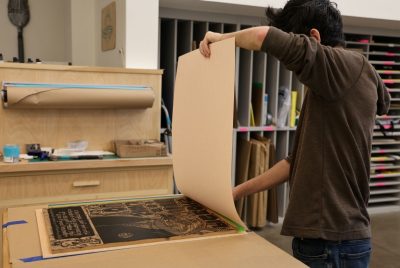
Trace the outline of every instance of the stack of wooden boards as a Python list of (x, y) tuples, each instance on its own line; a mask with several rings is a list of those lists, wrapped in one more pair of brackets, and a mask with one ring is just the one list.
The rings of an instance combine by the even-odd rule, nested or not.
[[(256, 136), (250, 140), (238, 139), (237, 152), (236, 184), (240, 184), (250, 179), (262, 174), (270, 168), (275, 162), (275, 148), (269, 139), (261, 136)], [(278, 223), (278, 214), (277, 191), (275, 187), (270, 190), (254, 194), (246, 198), (242, 198), (236, 202), (236, 207), (239, 214), (249, 227), (260, 228), (266, 225), (267, 221)]]

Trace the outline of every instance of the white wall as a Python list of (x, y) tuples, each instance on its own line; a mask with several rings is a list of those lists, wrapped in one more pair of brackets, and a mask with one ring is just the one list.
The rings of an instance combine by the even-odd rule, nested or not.
[[(156, 69), (158, 59), (158, 26), (159, 22), (158, 15), (159, 7), (158, 0), (139, 1), (135, 0), (116, 0), (116, 29), (116, 49), (105, 52), (101, 51), (101, 10), (113, 0), (29, 0), (31, 19), (28, 25), (24, 29), (25, 53), (26, 58), (30, 57), (52, 62), (71, 62), (75, 65), (89, 65)], [(0, 0), (0, 51), (7, 60), (11, 60), (13, 56), (17, 56), (17, 29), (9, 21), (7, 15), (7, 8), (8, 0)]]
[(134, 1), (132, 0), (126, 0), (126, 7), (126, 67), (135, 68), (156, 69), (158, 64), (158, 41), (159, 33), (158, 35), (159, 27), (159, 0)]
[[(158, 0), (137, 1), (129, 0), (116, 0), (116, 48), (112, 50), (106, 51), (101, 51), (101, 10), (113, 0), (94, 0), (94, 5), (85, 1), (77, 0), (72, 0), (72, 44), (73, 64), (82, 65), (90, 65), (114, 67), (142, 68), (147, 69), (156, 69), (158, 61), (158, 27), (159, 23), (158, 12), (159, 9)], [(88, 16), (82, 16), (88, 12)]]
[(99, 66), (118, 67), (125, 67), (125, 59), (124, 55), (125, 47), (125, 41), (126, 23), (125, 25), (126, 15), (125, 11), (126, 9), (126, 0), (116, 0), (116, 48), (112, 50), (104, 51), (101, 50), (101, 12), (103, 8), (112, 2), (112, 0), (95, 0), (95, 9), (94, 24), (95, 42), (92, 48), (95, 52), (96, 61), (95, 65)]
[[(31, 12), (31, 19), (28, 26), (24, 28), (25, 54), (26, 58), (40, 58), (45, 61), (66, 62), (72, 61), (74, 65), (91, 65), (157, 69), (158, 54), (159, 22), (159, 6), (173, 8), (190, 9), (196, 12), (200, 11), (259, 16), (263, 16), (265, 6), (283, 7), (287, 0), (148, 0), (144, 1), (132, 0), (116, 0), (117, 18), (116, 49), (102, 53), (100, 40), (101, 28), (101, 9), (113, 0), (33, 0), (29, 1)], [(379, 28), (384, 29), (392, 29), (392, 33), (399, 32), (400, 26), (400, 1), (396, 0), (367, 1), (363, 0), (335, 0), (344, 17), (345, 24), (353, 26), (359, 25), (365, 29)], [(8, 0), (0, 0), (0, 51), (4, 56), (6, 60), (11, 60), (13, 56), (17, 56), (17, 29), (9, 22), (7, 14), (7, 6)]]
[(95, 0), (70, 0), (70, 17), (71, 31), (69, 43), (70, 45), (71, 60), (72, 64), (77, 65), (83, 65), (90, 66), (96, 64), (95, 57), (95, 51), (94, 47), (95, 43)]
[[(31, 18), (29, 23), (24, 29), (25, 60), (29, 57), (34, 59), (39, 58), (45, 61), (59, 61), (66, 62), (70, 60), (70, 55), (68, 43), (68, 38), (70, 33), (69, 15), (69, 0), (33, 0), (29, 1)], [(8, 0), (0, 0), (0, 51), (6, 60), (11, 60), (13, 56), (18, 56), (17, 35), (17, 28), (11, 24), (8, 18)]]
[[(400, 20), (400, 0), (368, 0), (370, 1), (362, 0), (334, 0), (338, 5), (339, 10), (341, 11), (342, 15), (346, 16), (366, 18), (371, 18), (389, 20)], [(196, 0), (198, 1), (209, 2), (228, 3), (240, 5), (244, 5), (262, 7), (270, 6), (277, 7), (283, 7), (288, 0)]]

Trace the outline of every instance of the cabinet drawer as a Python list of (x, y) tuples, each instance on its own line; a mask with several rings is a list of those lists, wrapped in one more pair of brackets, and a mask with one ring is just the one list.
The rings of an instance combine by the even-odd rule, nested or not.
[(161, 192), (167, 194), (172, 193), (172, 167), (163, 167), (153, 168), (135, 168), (131, 169), (84, 171), (45, 173), (34, 173), (29, 175), (17, 176), (9, 176), (0, 177), (0, 200), (22, 199), (29, 198), (52, 197), (58, 197), (64, 195), (79, 195), (105, 193), (132, 192), (136, 192), (145, 191), (149, 194), (155, 193), (159, 194)]

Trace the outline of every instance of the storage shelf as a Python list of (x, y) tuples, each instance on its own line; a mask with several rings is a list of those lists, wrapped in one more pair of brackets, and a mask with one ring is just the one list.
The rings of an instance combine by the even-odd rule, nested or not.
[(370, 204), (376, 203), (391, 202), (398, 202), (400, 199), (399, 197), (387, 197), (385, 198), (371, 198), (369, 201)]
[(400, 44), (388, 43), (376, 43), (372, 42), (368, 44), (373, 47), (375, 46), (378, 47), (396, 48), (399, 48), (400, 46)]
[(392, 186), (396, 186), (400, 185), (400, 181), (393, 181), (381, 180), (383, 181), (376, 182), (372, 182), (369, 184), (371, 188), (372, 187), (381, 187)]
[(22, 161), (18, 163), (0, 163), (0, 176), (5, 174), (9, 175), (15, 173), (44, 172), (48, 172), (64, 170), (71, 170), (104, 169), (140, 167), (168, 166), (172, 165), (172, 159), (171, 155), (166, 157), (138, 158), (122, 158), (114, 159), (92, 160), (81, 160), (59, 161), (34, 162)]
[(370, 169), (375, 171), (380, 170), (387, 170), (400, 169), (400, 165), (378, 165), (376, 166), (371, 166), (371, 168)]
[(377, 70), (378, 75), (379, 74), (390, 75), (396, 74), (395, 75), (399, 74), (400, 76), (400, 70)]
[(384, 134), (380, 132), (375, 132), (373, 133), (373, 137), (384, 137), (385, 135), (390, 137), (395, 137), (400, 136), (400, 132), (388, 131), (386, 131), (384, 136)]
[(371, 51), (366, 54), (371, 55), (384, 56), (391, 57), (400, 56), (400, 53), (385, 52)]
[(400, 149), (379, 149), (375, 150), (372, 150), (371, 153), (374, 154), (378, 154), (393, 153), (397, 153), (399, 152), (400, 154)]
[(377, 179), (381, 178), (385, 178), (400, 177), (400, 173), (392, 173), (394, 174), (388, 173), (382, 173), (378, 174), (372, 175), (369, 177), (372, 178), (373, 180), (373, 178)]
[(392, 61), (385, 61), (371, 60), (370, 63), (374, 65), (384, 65), (389, 66), (396, 65), (400, 65), (400, 62)]
[(381, 145), (396, 145), (400, 144), (400, 141), (392, 140), (383, 140), (381, 141), (380, 139), (376, 139), (372, 141), (372, 146)]
[(370, 193), (372, 195), (376, 195), (393, 194), (400, 193), (400, 189), (389, 189), (385, 190), (371, 190)]
[(282, 131), (295, 131), (296, 129), (296, 127), (285, 127), (279, 128), (275, 126), (265, 126), (261, 127), (239, 127), (234, 130), (237, 132), (265, 132)]
[(376, 118), (382, 120), (387, 120), (396, 119), (400, 119), (400, 115), (385, 115), (381, 116), (377, 116)]
[(369, 44), (369, 42), (365, 42), (349, 41), (345, 41), (345, 44), (348, 45), (353, 45), (368, 46)]
[(400, 79), (382, 79), (382, 81), (386, 84), (395, 84), (400, 83)]

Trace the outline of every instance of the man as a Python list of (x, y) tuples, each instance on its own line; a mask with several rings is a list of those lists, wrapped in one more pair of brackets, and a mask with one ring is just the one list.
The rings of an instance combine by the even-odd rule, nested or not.
[(303, 105), (291, 155), (278, 163), (265, 173), (235, 187), (233, 193), (235, 199), (269, 188), (289, 180), (290, 190), (290, 200), (283, 224), (281, 234), (294, 237), (292, 245), (294, 256), (311, 267), (368, 267), (371, 249), (370, 238), (370, 221), (367, 209), (369, 194), (369, 184), (371, 141), (376, 113), (380, 115), (388, 113), (390, 97), (381, 79), (365, 57), (356, 52), (345, 50), (343, 36), (341, 16), (335, 5), (328, 0), (289, 0), (284, 8), (276, 11), (269, 7), (266, 12), (271, 26), (256, 27), (232, 33), (223, 34), (208, 32), (200, 44), (200, 52), (207, 57), (212, 57), (209, 44), (226, 38), (235, 37), (236, 45), (244, 49), (264, 51), (278, 58), (308, 88)]

